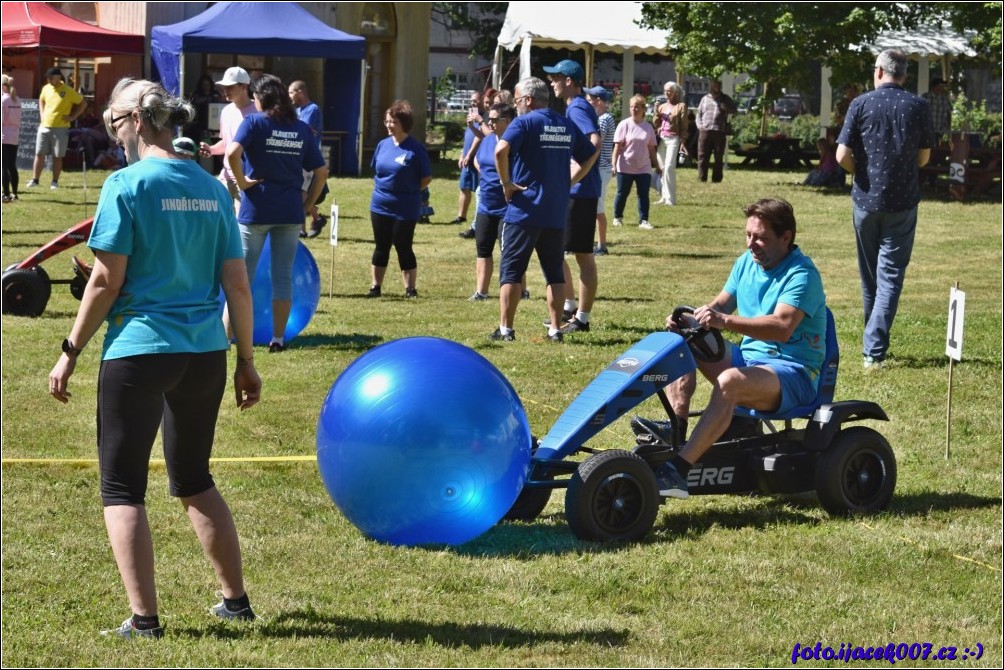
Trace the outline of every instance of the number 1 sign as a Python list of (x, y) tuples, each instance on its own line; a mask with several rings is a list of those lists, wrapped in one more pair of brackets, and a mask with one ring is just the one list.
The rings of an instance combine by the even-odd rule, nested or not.
[(963, 331), (964, 323), (965, 293), (954, 286), (950, 292), (946, 349), (946, 355), (956, 361), (961, 361), (962, 357)]

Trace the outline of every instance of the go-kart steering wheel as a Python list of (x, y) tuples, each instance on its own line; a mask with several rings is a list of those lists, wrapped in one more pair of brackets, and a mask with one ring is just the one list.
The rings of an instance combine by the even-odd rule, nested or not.
[(680, 334), (688, 344), (695, 358), (706, 363), (712, 363), (720, 361), (724, 357), (725, 346), (723, 337), (718, 329), (702, 327), (693, 316), (695, 310), (692, 306), (676, 306), (672, 313), (671, 320), (678, 324)]

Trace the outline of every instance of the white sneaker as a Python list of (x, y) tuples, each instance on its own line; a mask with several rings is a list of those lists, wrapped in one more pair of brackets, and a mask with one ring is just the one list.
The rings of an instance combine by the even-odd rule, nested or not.
[(622, 219), (618, 218), (614, 218), (613, 221), (613, 226), (618, 227), (623, 225), (623, 223)]
[(646, 220), (642, 220), (639, 224), (639, 228), (645, 230), (651, 230), (655, 228)]

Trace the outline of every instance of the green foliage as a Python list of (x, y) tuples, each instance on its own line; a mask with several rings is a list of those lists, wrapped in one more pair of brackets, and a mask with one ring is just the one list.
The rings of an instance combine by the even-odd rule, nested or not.
[(435, 92), (437, 101), (449, 101), (455, 90), (455, 86), (452, 79), (453, 71), (452, 67), (447, 66), (443, 75), (435, 80)]
[[(767, 115), (766, 136), (781, 134), (789, 137), (798, 138), (802, 147), (809, 149), (815, 148), (816, 139), (820, 136), (820, 122), (819, 117), (811, 115), (801, 115), (790, 121), (781, 120), (774, 116)], [(760, 136), (760, 116), (756, 114), (738, 114), (731, 117), (731, 121), (734, 132), (730, 139), (730, 144), (734, 146), (749, 145), (756, 145)]]
[(972, 44), (983, 60), (994, 64), (999, 75), (1001, 52), (1001, 3), (894, 3), (872, 2), (843, 3), (789, 2), (759, 3), (704, 2), (680, 3), (644, 2), (642, 25), (668, 31), (667, 42), (680, 66), (696, 75), (716, 78), (727, 72), (748, 73), (754, 82), (767, 85), (776, 93), (782, 86), (811, 91), (817, 83), (815, 69), (806, 65), (817, 62), (831, 66), (834, 82), (866, 82), (874, 59), (867, 47), (883, 30), (909, 30), (920, 25), (950, 25), (961, 31), (975, 31)]
[(431, 7), (431, 19), (452, 31), (464, 31), (469, 33), (471, 40), (471, 57), (493, 57), (499, 33), (501, 29), (508, 6), (508, 2), (480, 2), (476, 3), (454, 2), (432, 2)]
[(970, 33), (970, 46), (977, 52), (973, 65), (988, 64), (999, 77), (1002, 71), (1002, 2), (952, 2), (950, 3), (937, 3), (940, 13), (944, 14), (952, 27), (960, 33)]
[(984, 138), (992, 134), (1000, 135), (1002, 130), (1002, 113), (989, 113), (984, 102), (970, 102), (963, 93), (958, 93), (953, 100), (952, 120), (952, 130), (977, 133)]
[[(249, 593), (262, 620), (250, 626), (229, 626), (207, 616), (218, 586), (179, 503), (169, 497), (163, 463), (151, 465), (147, 505), (156, 549), (158, 600), (168, 636), (156, 644), (103, 639), (96, 632), (120, 623), (129, 610), (101, 518), (94, 423), (101, 334), (80, 356), (65, 407), (46, 396), (46, 378), (80, 305), (60, 283), (41, 318), (1, 317), (3, 457), (91, 460), (87, 462), (3, 463), (1, 665), (5, 667), (691, 667), (789, 667), (793, 645), (929, 641), (961, 648), (981, 641), (986, 652), (960, 665), (1001, 668), (1001, 543), (1002, 251), (999, 201), (958, 203), (927, 196), (893, 336), (893, 353), (884, 372), (866, 375), (860, 364), (861, 303), (849, 193), (800, 187), (805, 171), (757, 171), (731, 162), (723, 184), (699, 183), (694, 169), (678, 170), (679, 204), (651, 209), (652, 232), (636, 229), (632, 194), (624, 227), (608, 229), (610, 255), (597, 259), (600, 284), (590, 332), (555, 345), (544, 339), (545, 286), (534, 262), (528, 275), (532, 299), (519, 303), (516, 343), (488, 343), (487, 336), (498, 324), (498, 302), (470, 303), (475, 271), (475, 245), (456, 236), (456, 154), (433, 165), (433, 224), (418, 226), (415, 237), (420, 298), (406, 301), (394, 260), (379, 300), (367, 300), (372, 246), (369, 178), (331, 178), (329, 204), (340, 205), (339, 246), (332, 248), (325, 237), (303, 240), (321, 268), (321, 301), (313, 320), (282, 354), (255, 353), (264, 388), (260, 405), (240, 413), (227, 394), (217, 426), (214, 457), (213, 473), (240, 531)], [(535, 434), (543, 435), (588, 381), (642, 336), (662, 328), (666, 314), (678, 303), (699, 304), (718, 294), (733, 261), (744, 249), (742, 206), (767, 195), (788, 198), (798, 215), (798, 243), (820, 268), (842, 349), (837, 398), (875, 400), (889, 415), (889, 422), (867, 421), (890, 441), (899, 462), (898, 489), (888, 512), (861, 519), (829, 518), (810, 495), (701, 496), (663, 504), (651, 534), (633, 545), (602, 545), (576, 540), (564, 519), (564, 491), (555, 491), (542, 516), (532, 523), (502, 524), (461, 547), (401, 548), (368, 541), (333, 507), (313, 462), (255, 462), (251, 457), (312, 456), (320, 404), (337, 376), (364, 352), (382, 342), (415, 335), (444, 337), (471, 346), (504, 373), (520, 396)], [(92, 213), (106, 171), (88, 171), (85, 203), (80, 172), (63, 172), (59, 191), (24, 189), (19, 202), (3, 205), (3, 268)], [(944, 354), (948, 289), (956, 280), (967, 293), (964, 362), (953, 367), (952, 460), (944, 458), (948, 366)], [(633, 446), (627, 415), (588, 442), (598, 450)], [(72, 253), (91, 259), (82, 245), (44, 262), (52, 279), (69, 279)], [(701, 380), (693, 409), (706, 405), (710, 385)], [(662, 405), (652, 398), (636, 411), (658, 416)]]

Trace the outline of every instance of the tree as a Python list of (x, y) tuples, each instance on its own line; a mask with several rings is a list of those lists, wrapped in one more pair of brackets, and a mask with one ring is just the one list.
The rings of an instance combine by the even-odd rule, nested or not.
[(726, 72), (748, 73), (752, 79), (748, 84), (759, 83), (764, 87), (763, 98), (769, 101), (783, 86), (806, 90), (812, 87), (817, 72), (809, 64), (815, 62), (830, 66), (837, 81), (859, 81), (866, 77), (863, 69), (873, 61), (866, 47), (884, 30), (906, 30), (931, 21), (933, 13), (943, 13), (950, 3), (939, 3), (939, 12), (932, 12), (932, 4), (910, 3), (818, 3), (814, 2), (740, 3), (717, 2), (673, 3), (645, 2), (642, 8), (642, 26), (669, 31), (667, 42), (678, 64), (685, 69), (707, 77), (718, 78)]
[(475, 3), (453, 2), (432, 2), (431, 7), (431, 20), (442, 25), (450, 31), (464, 31), (469, 33), (471, 41), (470, 56), (493, 58), (497, 41), (508, 7), (508, 2), (481, 2)]
[(989, 65), (998, 77), (1002, 72), (1002, 14), (1000, 2), (987, 2), (985, 3), (939, 3), (939, 12), (956, 31), (970, 35), (970, 44), (976, 53), (974, 65)]

